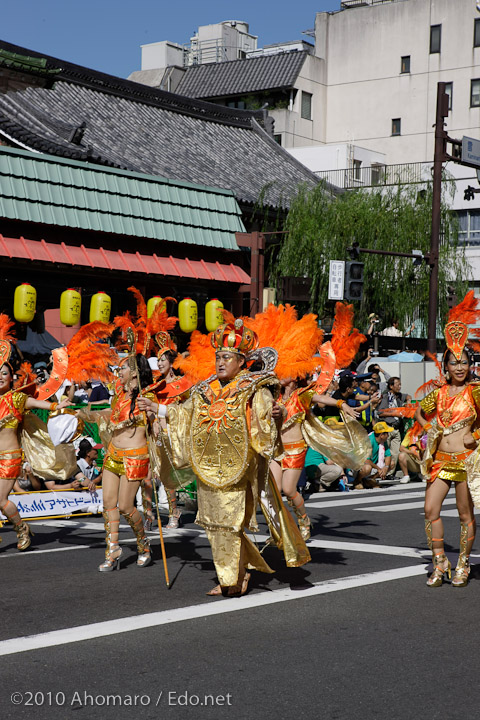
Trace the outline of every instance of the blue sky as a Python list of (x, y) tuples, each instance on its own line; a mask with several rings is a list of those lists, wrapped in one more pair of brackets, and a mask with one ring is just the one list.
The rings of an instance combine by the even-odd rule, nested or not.
[(0, 39), (65, 60), (123, 77), (140, 68), (141, 44), (167, 40), (186, 44), (198, 26), (228, 20), (241, 20), (249, 23), (251, 33), (257, 35), (259, 47), (269, 43), (305, 38), (301, 31), (314, 28), (315, 12), (339, 10), (340, 0), (244, 0), (238, 3), (225, 0), (99, 0), (15, 0), (2, 3), (0, 22)]

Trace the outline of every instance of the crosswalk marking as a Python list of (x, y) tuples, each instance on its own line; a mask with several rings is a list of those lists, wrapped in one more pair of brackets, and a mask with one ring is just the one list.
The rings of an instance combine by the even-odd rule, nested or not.
[[(388, 494), (381, 490), (374, 492), (366, 491), (368, 495), (349, 497), (342, 496), (335, 500), (319, 501), (308, 501), (305, 503), (306, 507), (317, 508), (339, 507), (355, 505), (378, 503), (397, 501), (405, 501), (411, 498), (424, 497), (425, 492), (423, 491), (409, 493), (407, 497), (403, 494), (397, 495)], [(357, 491), (360, 495), (361, 491)]]
[[(392, 512), (408, 510), (422, 508), (422, 510), (424, 506), (424, 502), (419, 502), (401, 503), (382, 506), (368, 507), (357, 508), (358, 511), (371, 512)], [(444, 499), (443, 505), (450, 505), (456, 503), (456, 499), (453, 497)]]
[(0, 656), (9, 655), (79, 642), (178, 622), (187, 621), (260, 607), (281, 602), (292, 601), (339, 591), (418, 576), (425, 574), (427, 569), (426, 564), (416, 564), (411, 566), (323, 581), (316, 583), (312, 586), (293, 589), (289, 587), (267, 592), (252, 593), (240, 598), (219, 599), (205, 603), (146, 614), (120, 618), (113, 620), (57, 630), (35, 635), (13, 638), (0, 642)]

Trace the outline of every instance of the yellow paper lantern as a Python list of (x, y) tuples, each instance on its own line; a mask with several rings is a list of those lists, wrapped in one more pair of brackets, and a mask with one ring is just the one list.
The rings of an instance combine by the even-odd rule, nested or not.
[(184, 332), (190, 333), (197, 328), (198, 315), (197, 304), (192, 298), (183, 298), (178, 305), (178, 312), (180, 329)]
[(36, 309), (36, 298), (37, 294), (35, 288), (28, 283), (23, 283), (15, 288), (14, 299), (14, 317), (17, 322), (28, 323), (32, 321), (35, 315)]
[(105, 291), (100, 291), (91, 297), (89, 320), (91, 322), (100, 321), (105, 323), (109, 323), (111, 308), (111, 298)]
[(149, 319), (152, 315), (155, 309), (158, 305), (162, 305), (164, 310), (166, 310), (166, 301), (160, 296), (154, 296), (148, 300), (147, 305), (147, 316)]
[(221, 311), (224, 307), (222, 302), (218, 298), (214, 298), (207, 302), (205, 306), (205, 324), (208, 331), (212, 332), (216, 330), (218, 326), (222, 324), (224, 320)]
[(62, 292), (60, 300), (60, 319), (61, 323), (67, 326), (72, 326), (76, 324), (80, 321), (81, 311), (81, 296), (79, 292), (71, 288), (70, 288)]

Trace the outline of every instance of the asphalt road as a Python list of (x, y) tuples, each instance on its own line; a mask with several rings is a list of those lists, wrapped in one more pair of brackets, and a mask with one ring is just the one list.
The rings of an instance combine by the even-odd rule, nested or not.
[[(184, 528), (165, 536), (172, 589), (165, 584), (158, 542), (154, 538), (154, 564), (144, 569), (135, 565), (135, 547), (128, 525), (120, 531), (125, 559), (120, 571), (101, 575), (96, 569), (103, 557), (103, 525), (98, 517), (32, 522), (35, 533), (33, 549), (23, 553), (16, 552), (14, 532), (6, 525), (1, 532), (0, 559), (2, 630), (0, 642), (0, 707), (5, 718), (101, 718), (230, 718), (234, 719), (323, 718), (330, 720), (445, 718), (478, 717), (480, 702), (475, 684), (479, 659), (477, 635), (480, 565), (473, 568), (471, 583), (464, 589), (425, 587), (428, 554), (423, 530), (422, 483), (376, 490), (312, 495), (307, 507), (315, 525), (310, 547), (313, 562), (301, 569), (286, 569), (279, 551), (268, 548), (264, 555), (276, 572), (270, 576), (253, 573), (250, 592), (244, 598), (220, 599), (205, 596), (216, 580), (208, 542), (189, 514)], [(448, 496), (444, 514), (447, 552), (455, 562), (460, 528), (452, 498)]]

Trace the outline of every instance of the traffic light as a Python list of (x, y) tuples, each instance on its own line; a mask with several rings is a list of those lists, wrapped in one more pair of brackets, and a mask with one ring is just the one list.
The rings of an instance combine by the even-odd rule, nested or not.
[(449, 310), (450, 310), (458, 304), (458, 299), (455, 288), (451, 286), (447, 286), (447, 306)]
[(363, 292), (363, 285), (364, 263), (356, 261), (346, 262), (345, 273), (345, 283), (344, 296), (347, 301), (361, 301)]

